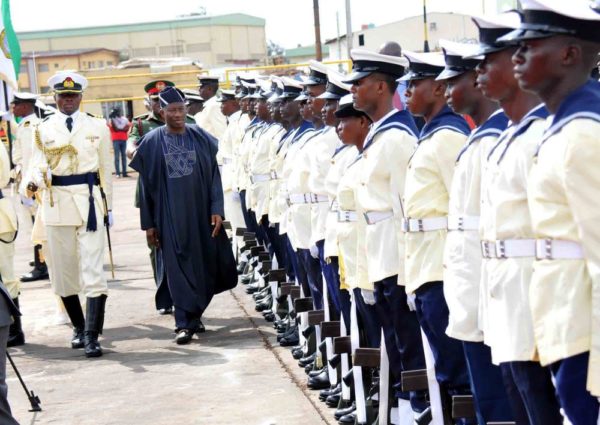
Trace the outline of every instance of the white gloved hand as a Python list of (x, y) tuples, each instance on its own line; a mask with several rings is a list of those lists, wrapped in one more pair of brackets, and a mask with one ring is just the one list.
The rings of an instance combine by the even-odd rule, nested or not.
[(23, 195), (20, 195), (21, 203), (26, 207), (30, 208), (34, 206), (35, 204), (35, 203), (34, 199)]
[[(44, 189), (47, 187), (45, 182), (43, 173), (38, 169), (34, 169), (36, 170), (32, 170), (31, 177), (32, 182), (39, 188), (37, 189)], [(50, 173), (50, 171), (47, 172)], [(51, 174), (50, 177), (51, 179)]]
[(315, 245), (311, 245), (309, 249), (310, 251), (311, 256), (315, 259), (318, 259), (319, 257), (319, 251), (317, 246)]
[(109, 228), (112, 228), (114, 221), (112, 211), (108, 211), (108, 222)]
[(416, 295), (414, 294), (407, 294), (407, 304), (409, 308), (410, 311), (416, 311)]
[(361, 289), (361, 293), (364, 301), (367, 305), (375, 305), (376, 301), (375, 300), (374, 291), (365, 289)]

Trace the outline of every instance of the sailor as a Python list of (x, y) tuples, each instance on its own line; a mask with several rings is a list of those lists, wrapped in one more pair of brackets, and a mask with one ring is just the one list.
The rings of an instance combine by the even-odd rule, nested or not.
[(539, 138), (528, 182), (528, 198), (536, 247), (536, 256), (529, 294), (535, 342), (541, 365), (550, 367), (560, 403), (572, 425), (596, 424), (599, 416), (600, 376), (600, 309), (597, 303), (600, 293), (599, 259), (598, 254), (600, 220), (599, 205), (600, 175), (590, 162), (600, 154), (598, 135), (600, 131), (600, 84), (589, 77), (597, 63), (600, 46), (600, 3), (587, 1), (559, 2), (544, 0), (522, 0), (523, 14), (520, 28), (502, 39), (511, 42), (518, 41), (521, 45), (513, 57), (514, 71), (522, 89), (535, 93), (547, 107), (550, 115), (544, 134)]
[[(51, 268), (51, 280), (55, 293), (61, 297), (73, 326), (72, 349), (85, 348), (85, 357), (99, 357), (103, 353), (97, 338), (103, 329), (105, 304), (108, 292), (107, 281), (103, 271), (104, 249), (103, 221), (107, 226), (112, 226), (112, 185), (111, 176), (113, 169), (110, 134), (104, 120), (78, 110), (88, 81), (79, 74), (67, 71), (55, 73), (47, 83), (54, 91), (58, 111), (34, 128), (33, 149), (30, 171), (30, 188), (42, 190), (41, 216), (46, 228)], [(85, 320), (78, 295), (82, 289), (87, 301)]]
[(479, 231), (479, 221), (481, 198), (481, 170), (488, 153), (495, 145), (499, 136), (506, 128), (508, 120), (496, 101), (486, 98), (476, 84), (477, 75), (475, 69), (483, 57), (466, 58), (481, 52), (478, 45), (440, 40), (447, 66), (436, 80), (447, 82), (446, 98), (448, 104), (455, 113), (471, 116), (476, 126), (456, 158), (454, 174), (449, 196), (448, 219), (448, 232), (444, 249), (444, 294), (450, 314), (447, 335), (462, 341), (469, 371), (478, 423), (503, 422), (514, 420), (503, 383), (501, 369), (493, 364), (489, 347), (483, 343), (483, 333), (478, 324), (479, 304), (479, 293), (482, 259)]
[(224, 196), (224, 206), (225, 218), (231, 223), (234, 234), (236, 229), (245, 226), (241, 208), (239, 194), (237, 194), (237, 185), (233, 185), (233, 179), (235, 175), (234, 160), (234, 156), (239, 144), (241, 141), (239, 124), (242, 114), (238, 100), (235, 96), (235, 91), (231, 90), (222, 90), (218, 99), (221, 106), (221, 112), (227, 117), (228, 125), (218, 145), (217, 160), (221, 167), (221, 174)]
[[(18, 125), (12, 151), (12, 158), (15, 165), (14, 174), (18, 187), (17, 189), (21, 197), (20, 208), (22, 218), (21, 223), (21, 230), (26, 229), (31, 230), (31, 226), (35, 219), (38, 205), (33, 197), (27, 194), (26, 186), (23, 182), (23, 178), (27, 173), (28, 168), (31, 156), (31, 149), (32, 131), (33, 127), (39, 123), (40, 119), (36, 113), (36, 105), (39, 101), (37, 95), (25, 92), (19, 92), (14, 94), (12, 103), (13, 107), (13, 115), (21, 119)], [(20, 277), (21, 282), (30, 282), (40, 280), (48, 279), (48, 270), (45, 262), (41, 244), (34, 243), (34, 262), (33, 269), (28, 273)], [(11, 344), (11, 339), (9, 336), (9, 344)]]
[[(462, 344), (446, 335), (449, 314), (443, 291), (443, 274), (442, 259), (447, 230), (448, 200), (456, 159), (470, 132), (467, 122), (448, 107), (445, 101), (446, 82), (434, 80), (443, 71), (445, 64), (443, 56), (437, 53), (416, 53), (404, 51), (410, 63), (409, 73), (401, 79), (408, 81), (407, 100), (409, 110), (414, 115), (423, 117), (426, 123), (421, 131), (417, 146), (408, 163), (403, 203), (404, 218), (402, 226), (405, 233), (405, 262), (406, 292), (415, 295), (415, 306), (420, 325), (429, 342), (435, 361), (436, 378), (447, 397), (470, 393), (470, 384)], [(460, 423), (471, 423), (462, 418)]]
[(225, 115), (221, 112), (220, 105), (217, 100), (217, 95), (219, 88), (219, 78), (216, 76), (198, 75), (200, 97), (204, 100), (204, 105), (202, 111), (197, 113), (194, 117), (198, 125), (219, 140), (220, 140), (227, 126), (227, 121)]
[(399, 111), (393, 107), (393, 100), (397, 85), (396, 79), (405, 73), (406, 59), (354, 48), (351, 53), (354, 71), (344, 80), (351, 84), (355, 108), (366, 113), (373, 122), (357, 163), (361, 170), (356, 193), (357, 208), (362, 214), (360, 219), (366, 224), (358, 238), (363, 238), (367, 260), (368, 280), (360, 291), (366, 304), (377, 305), (390, 367), (395, 407), (396, 401), (402, 416), (411, 416), (426, 409), (425, 393), (403, 394), (401, 387), (401, 370), (423, 369), (425, 365), (420, 332), (416, 314), (409, 307), (403, 274), (404, 264), (403, 258), (404, 244), (401, 223), (403, 212), (401, 201), (404, 191), (406, 168), (417, 141), (417, 129), (411, 116), (407, 111)]
[(182, 91), (186, 98), (187, 109), (187, 114), (193, 117), (198, 113), (202, 111), (204, 107), (204, 99), (200, 96), (196, 90), (190, 89), (183, 89)]

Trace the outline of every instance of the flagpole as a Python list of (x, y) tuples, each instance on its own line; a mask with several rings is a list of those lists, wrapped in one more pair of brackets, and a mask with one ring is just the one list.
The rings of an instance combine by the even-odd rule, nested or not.
[(6, 113), (5, 118), (6, 116), (6, 132), (8, 143), (9, 167), (11, 169), (14, 167), (12, 151), (13, 142), (12, 144), (11, 125), (10, 115), (11, 117), (10, 109), (10, 105), (8, 99), (8, 92), (7, 85), (6, 81), (2, 80), (3, 93), (4, 101), (4, 105)]

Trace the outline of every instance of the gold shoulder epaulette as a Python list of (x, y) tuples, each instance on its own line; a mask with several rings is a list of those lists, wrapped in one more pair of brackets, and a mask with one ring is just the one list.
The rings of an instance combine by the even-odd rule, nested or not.
[(31, 122), (30, 121), (26, 121), (23, 123), (23, 127), (25, 127), (25, 128), (30, 126), (31, 124)]

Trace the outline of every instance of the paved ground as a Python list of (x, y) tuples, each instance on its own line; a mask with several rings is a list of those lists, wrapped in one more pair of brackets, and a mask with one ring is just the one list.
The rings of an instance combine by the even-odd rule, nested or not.
[[(154, 287), (143, 234), (139, 231), (137, 210), (132, 206), (135, 179), (115, 180), (115, 225), (112, 231), (116, 279), (109, 282), (110, 289), (103, 340), (104, 358), (89, 360), (84, 358), (82, 351), (69, 349), (70, 327), (55, 324), (56, 303), (48, 281), (23, 284), (21, 302), (27, 345), (10, 351), (27, 384), (42, 400), (43, 413), (28, 413), (29, 403), (12, 370), (8, 367), (9, 399), (15, 416), (21, 424), (48, 424), (71, 425), (187, 424), (309, 425), (333, 423), (332, 412), (320, 404), (317, 393), (306, 390), (304, 373), (297, 367), (288, 350), (277, 346), (272, 329), (253, 308), (249, 298), (240, 287), (215, 298), (205, 317), (207, 332), (188, 346), (177, 346), (173, 341), (173, 317), (158, 316), (153, 305)], [(16, 266), (18, 274), (27, 271), (32, 251), (23, 231), (18, 240)]]

